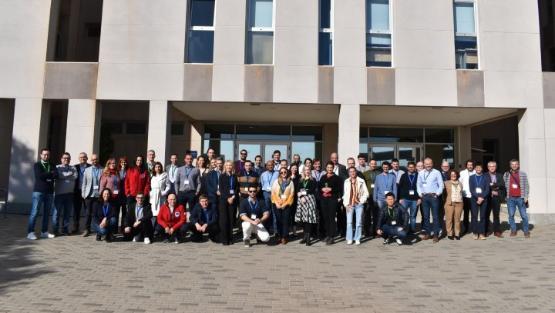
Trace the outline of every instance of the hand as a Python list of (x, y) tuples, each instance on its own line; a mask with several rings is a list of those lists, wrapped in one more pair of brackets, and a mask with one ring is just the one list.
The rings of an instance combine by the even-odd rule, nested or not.
[(492, 191), (492, 195), (494, 196), (498, 196), (500, 194), (496, 191)]
[(174, 231), (173, 227), (172, 229), (171, 227), (169, 230), (169, 235), (173, 235)]
[(305, 204), (307, 200), (305, 199), (307, 198), (304, 197), (300, 198), (301, 202), (301, 203)]
[(170, 234), (170, 228), (168, 227), (165, 228), (165, 233)]
[(232, 196), (227, 199), (228, 204), (231, 204), (229, 205), (233, 204), (234, 196)]
[(260, 220), (258, 218), (253, 221), (254, 223), (254, 225), (259, 225), (260, 224)]
[(131, 232), (131, 228), (129, 227), (125, 227), (124, 232), (126, 233), (130, 233)]
[(405, 205), (405, 201), (402, 199), (398, 201), (400, 202), (399, 203), (404, 206)]
[(378, 229), (377, 232), (377, 234), (381, 236), (383, 233), (381, 229)]
[(101, 228), (105, 228), (106, 226), (106, 218), (103, 218), (103, 219), (99, 225)]
[(139, 220), (137, 221), (133, 224), (134, 229), (135, 228), (138, 227), (141, 223), (141, 221)]
[(217, 192), (218, 197), (219, 196), (221, 195), (219, 189)]
[(200, 224), (196, 223), (195, 226), (196, 230), (200, 232), (202, 230), (202, 226)]
[(422, 200), (420, 199), (417, 200), (417, 205), (420, 205), (422, 202)]
[(329, 187), (325, 187), (321, 189), (321, 190), (325, 193), (331, 192), (331, 188)]
[(199, 196), (200, 192), (197, 192), (195, 193), (197, 197)]
[(202, 233), (206, 232), (206, 231), (208, 224), (204, 224), (201, 228), (201, 232), (204, 232)]

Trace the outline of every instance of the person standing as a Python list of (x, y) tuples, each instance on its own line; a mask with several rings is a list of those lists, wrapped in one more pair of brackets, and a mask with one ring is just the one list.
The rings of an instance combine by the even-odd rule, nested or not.
[(324, 177), (322, 176), (326, 175), (326, 171), (322, 171), (321, 165), (321, 161), (318, 159), (314, 159), (313, 163), (312, 170), (311, 174), (315, 181), (318, 182), (320, 181), (321, 177)]
[(279, 171), (279, 170), (281, 167), (281, 152), (278, 150), (274, 150), (272, 155), (273, 165), (274, 167), (274, 171)]
[(251, 234), (255, 233), (260, 241), (264, 242), (268, 242), (270, 238), (269, 233), (264, 226), (264, 222), (269, 219), (270, 216), (268, 207), (265, 206), (264, 202), (258, 201), (257, 195), (258, 189), (254, 186), (249, 186), (248, 189), (249, 196), (247, 199), (243, 199), (240, 204), (240, 212), (241, 226), (243, 234), (243, 240), (245, 247), (250, 247), (250, 242)]
[(177, 192), (175, 188), (175, 182), (178, 166), (177, 161), (178, 163), (178, 158), (177, 154), (172, 154), (170, 157), (170, 162), (165, 168), (168, 175), (168, 180), (170, 183), (170, 191), (171, 193), (175, 193)]
[(330, 161), (326, 166), (326, 173), (319, 181), (318, 186), (323, 225), (325, 232), (325, 241), (327, 245), (332, 245), (336, 234), (336, 213), (342, 197), (343, 189), (343, 180), (334, 173), (334, 163)]
[[(90, 233), (94, 207), (100, 196), (100, 181), (102, 174), (102, 169), (98, 162), (98, 156), (95, 154), (91, 154), (91, 166), (86, 169), (83, 176), (82, 196), (85, 201), (86, 212), (86, 218), (85, 229), (83, 237), (88, 237)], [(111, 191), (110, 194), (111, 197)]]
[(119, 174), (117, 170), (116, 160), (113, 158), (109, 158), (103, 170), (102, 175), (100, 179), (100, 190), (109, 189), (111, 192), (112, 197), (111, 201), (114, 207), (114, 215), (117, 221), (119, 217), (119, 213), (118, 208), (119, 208), (118, 201), (118, 197), (120, 194), (120, 188), (121, 184)]
[(364, 219), (363, 227), (365, 235), (368, 237), (375, 235), (376, 233), (379, 211), (379, 206), (374, 200), (375, 178), (380, 174), (380, 170), (377, 165), (377, 161), (375, 159), (371, 159), (369, 163), (369, 169), (362, 174), (364, 178), (369, 192), (369, 198), (365, 207), (364, 215), (363, 219)]
[(382, 173), (376, 176), (374, 186), (373, 199), (374, 201), (380, 209), (384, 207), (385, 203), (385, 195), (391, 192), (397, 197), (397, 186), (396, 179), (395, 175), (389, 172), (390, 167), (390, 163), (385, 160), (382, 164)]
[(32, 240), (36, 240), (37, 238), (35, 234), (35, 225), (41, 206), (43, 207), (42, 225), (40, 238), (49, 239), (56, 237), (52, 234), (48, 233), (48, 226), (54, 195), (54, 180), (56, 177), (56, 167), (49, 161), (50, 157), (50, 150), (43, 148), (40, 154), (40, 160), (34, 164), (33, 168), (35, 181), (34, 184), (32, 196), (32, 205), (27, 227), (27, 239)]
[(463, 192), (462, 183), (459, 182), (459, 172), (450, 169), (449, 174), (450, 179), (444, 183), (446, 194), (444, 207), (445, 213), (446, 234), (451, 241), (452, 239), (460, 240), (461, 228), (461, 218), (463, 207)]
[(450, 180), (450, 165), (448, 161), (444, 160), (443, 159), (441, 166), (441, 171), (440, 171), (444, 182)]
[(146, 198), (150, 191), (150, 176), (148, 172), (145, 168), (143, 164), (144, 156), (137, 156), (135, 160), (135, 166), (130, 168), (127, 172), (125, 183), (125, 195), (127, 198), (127, 206), (129, 207), (133, 205), (136, 197), (139, 193), (145, 195), (145, 202), (148, 202)]
[(273, 184), (271, 190), (271, 196), (274, 212), (276, 218), (277, 234), (280, 243), (285, 245), (288, 242), (290, 219), (291, 206), (293, 205), (295, 194), (295, 189), (294, 182), (291, 180), (289, 171), (286, 167), (279, 170), (279, 177)]
[(295, 215), (295, 222), (299, 224), (303, 225), (303, 231), (304, 237), (300, 242), (300, 244), (306, 244), (306, 246), (310, 246), (311, 233), (312, 233), (319, 221), (316, 196), (317, 194), (317, 182), (312, 178), (310, 167), (305, 166), (302, 179), (299, 180), (297, 187), (298, 192), (297, 195), (297, 209)]
[(150, 244), (153, 240), (153, 228), (152, 217), (153, 217), (150, 204), (144, 202), (145, 196), (139, 193), (135, 198), (135, 203), (131, 206), (124, 222), (124, 239), (128, 241), (139, 242), (142, 240), (145, 244)]
[(219, 179), (223, 171), (223, 161), (220, 157), (219, 158), (213, 159), (215, 163), (215, 167), (211, 171), (207, 173), (205, 180), (205, 193), (208, 198), (208, 202), (210, 207), (217, 212), (218, 211), (219, 199), (218, 195), (219, 185)]
[(340, 164), (338, 161), (338, 156), (337, 152), (334, 152), (330, 154), (330, 160), (333, 164), (334, 166), (333, 171), (342, 181), (346, 179), (348, 176), (347, 170), (345, 165)]
[(78, 177), (75, 186), (73, 201), (73, 223), (72, 234), (76, 234), (79, 232), (81, 215), (81, 209), (85, 207), (86, 208), (85, 202), (82, 196), (82, 189), (84, 173), (86, 169), (91, 166), (88, 162), (88, 155), (84, 152), (79, 153), (79, 164), (74, 165), (77, 170)]
[(517, 229), (514, 216), (518, 208), (522, 221), (522, 228), (525, 238), (530, 238), (529, 223), (528, 215), (526, 211), (528, 205), (529, 191), (530, 189), (527, 174), (520, 170), (520, 164), (518, 160), (512, 159), (510, 162), (510, 170), (504, 173), (503, 178), (505, 185), (508, 186), (507, 198), (507, 202), (509, 217), (509, 222), (511, 231), (510, 236), (513, 237), (517, 235)]
[(486, 240), (485, 230), (487, 206), (487, 202), (490, 192), (489, 176), (483, 175), (483, 168), (481, 163), (476, 163), (475, 168), (475, 175), (470, 176), (469, 183), (470, 191), (472, 196), (471, 199), (471, 229), (474, 234), (474, 239)]
[[(116, 214), (117, 224), (121, 226), (121, 231), (123, 234), (127, 210), (127, 200), (125, 192), (125, 182), (128, 168), (128, 164), (127, 157), (119, 157), (118, 173), (120, 184), (119, 189), (120, 191), (115, 204), (116, 208)], [(120, 212), (121, 214), (121, 224), (120, 221)]]
[(248, 188), (251, 186), (258, 187), (259, 183), (259, 175), (255, 172), (253, 168), (253, 164), (250, 160), (246, 160), (243, 165), (243, 170), (238, 173), (238, 182), (240, 189), (240, 193), (241, 199), (245, 199), (249, 197)]
[(409, 228), (410, 232), (415, 233), (416, 231), (416, 219), (418, 210), (418, 206), (421, 204), (421, 200), (418, 194), (417, 187), (418, 174), (416, 171), (416, 165), (413, 161), (407, 163), (407, 172), (402, 174), (401, 178), (399, 182), (399, 203), (406, 208), (409, 216)]
[(61, 164), (56, 166), (55, 194), (54, 199), (54, 204), (52, 216), (52, 223), (53, 233), (56, 237), (60, 235), (60, 217), (63, 216), (62, 231), (62, 235), (69, 235), (69, 229), (70, 215), (73, 210), (73, 195), (75, 188), (76, 181), (78, 177), (77, 170), (74, 166), (70, 165), (71, 157), (69, 153), (65, 152), (62, 156), (61, 160)]
[[(433, 234), (433, 242), (436, 243), (439, 241), (439, 233), (441, 228), (441, 224), (439, 218), (439, 208), (444, 186), (443, 179), (440, 172), (433, 168), (433, 160), (428, 156), (424, 161), (424, 170), (418, 175), (417, 190), (422, 200), (423, 218), (423, 226), (424, 234), (421, 236), (423, 240), (428, 240)], [(432, 214), (433, 224), (433, 229), (430, 223), (430, 210)]]
[(367, 161), (366, 154), (360, 153), (357, 158), (358, 162), (358, 164), (356, 167), (357, 171), (363, 173), (369, 170), (370, 170), (370, 168), (367, 164)]
[(400, 168), (399, 160), (397, 159), (393, 159), (391, 162), (391, 166), (390, 173), (394, 174), (396, 178), (396, 182), (398, 185), (402, 176), (405, 172), (402, 170)]
[(151, 178), (154, 174), (155, 156), (155, 151), (153, 150), (148, 150), (147, 152), (147, 156), (146, 167)]
[(468, 159), (465, 164), (465, 170), (462, 170), (459, 175), (459, 180), (462, 184), (463, 188), (463, 197), (464, 195), (463, 201), (464, 205), (463, 206), (463, 225), (464, 233), (470, 233), (470, 228), (469, 219), (471, 208), (471, 198), (472, 196), (470, 190), (469, 184), (469, 180), (470, 176), (475, 174), (474, 167), (474, 161)]
[(184, 159), (184, 166), (180, 167), (177, 172), (176, 177), (175, 184), (178, 191), (178, 203), (182, 204), (185, 208), (191, 211), (196, 203), (196, 197), (199, 195), (201, 186), (200, 173), (198, 169), (192, 166), (193, 157), (191, 153), (186, 153)]
[(271, 190), (273, 183), (278, 179), (279, 171), (274, 170), (274, 161), (270, 160), (266, 162), (266, 171), (261, 174), (260, 179), (260, 185), (262, 190), (262, 194), (266, 208), (269, 210), (270, 218), (265, 221), (265, 227), (273, 233), (277, 233), (276, 218), (272, 209)]
[(248, 153), (247, 150), (244, 149), (240, 151), (240, 159), (234, 162), (234, 172), (238, 174), (242, 172), (245, 168), (245, 163), (247, 160)]
[(265, 170), (264, 166), (262, 162), (262, 157), (261, 155), (257, 155), (256, 157), (255, 155), (254, 166), (254, 172), (255, 172), (260, 176)]
[[(362, 233), (362, 213), (364, 205), (368, 198), (368, 192), (365, 181), (357, 175), (357, 171), (355, 167), (348, 168), (349, 178), (344, 181), (343, 204), (346, 211), (346, 236), (347, 244), (351, 245), (354, 239), (356, 245), (360, 245), (360, 241)], [(355, 234), (353, 239), (353, 213), (355, 214), (356, 224)]]
[(220, 174), (219, 181), (218, 196), (220, 197), (219, 204), (219, 210), (220, 242), (224, 245), (228, 245), (233, 244), (233, 226), (235, 225), (236, 217), (236, 211), (239, 200), (239, 186), (237, 177), (233, 172), (234, 167), (232, 161), (227, 160), (224, 165), (224, 173)]
[[(503, 179), (503, 175), (497, 172), (497, 164), (494, 160), (487, 163), (488, 170), (488, 174), (490, 183), (490, 194), (488, 200), (488, 207), (486, 215), (486, 228), (485, 233), (487, 235), (493, 231), (494, 236), (501, 238), (503, 237), (501, 229), (500, 218), (500, 211), (501, 203), (506, 196), (506, 188), (505, 183)], [(493, 226), (491, 223), (489, 217), (491, 212), (493, 215)]]
[(159, 162), (155, 162), (154, 167), (153, 175), (150, 180), (150, 196), (149, 196), (152, 215), (151, 217), (152, 221), (153, 227), (155, 227), (155, 222), (160, 210), (161, 205), (166, 202), (165, 200), (167, 195), (170, 193), (171, 185), (168, 180), (168, 176), (166, 172), (164, 172), (162, 164)]

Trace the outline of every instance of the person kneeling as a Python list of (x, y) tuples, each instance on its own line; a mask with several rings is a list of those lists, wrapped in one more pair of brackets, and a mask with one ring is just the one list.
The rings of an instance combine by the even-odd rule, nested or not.
[(129, 206), (124, 224), (125, 225), (124, 232), (124, 240), (136, 242), (143, 240), (145, 244), (150, 244), (153, 236), (152, 213), (150, 204), (144, 202), (144, 195), (140, 193), (135, 197), (136, 203), (130, 206)]
[(259, 201), (257, 198), (257, 188), (252, 186), (248, 188), (249, 197), (240, 203), (240, 217), (242, 222), (243, 238), (245, 247), (250, 247), (250, 237), (253, 232), (257, 234), (259, 240), (263, 242), (268, 242), (270, 238), (269, 234), (263, 224), (269, 217), (269, 211), (264, 202)]
[(170, 194), (167, 199), (167, 203), (162, 206), (157, 217), (157, 223), (156, 230), (162, 237), (164, 242), (172, 242), (179, 243), (187, 231), (187, 217), (183, 205), (177, 205), (176, 194)]
[(393, 193), (388, 193), (386, 196), (386, 203), (380, 212), (377, 233), (384, 238), (384, 244), (388, 244), (391, 239), (395, 239), (398, 245), (402, 245), (407, 235), (408, 218), (408, 214), (402, 206), (395, 202), (395, 197)]
[(216, 242), (219, 229), (218, 228), (218, 220), (217, 211), (215, 207), (209, 205), (209, 199), (203, 195), (199, 197), (199, 201), (193, 209), (190, 216), (190, 224), (189, 228), (192, 233), (192, 242), (203, 242), (203, 234), (208, 233), (211, 241)]
[(101, 237), (105, 235), (105, 242), (112, 242), (112, 232), (117, 225), (115, 214), (115, 209), (113, 205), (110, 201), (112, 196), (111, 189), (104, 189), (101, 194), (101, 200), (94, 203), (93, 207), (93, 211), (94, 221), (93, 226), (96, 233), (96, 240), (101, 242)]

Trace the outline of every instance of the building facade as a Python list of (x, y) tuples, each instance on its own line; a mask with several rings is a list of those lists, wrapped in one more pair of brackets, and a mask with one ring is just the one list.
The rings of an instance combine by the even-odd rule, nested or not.
[(52, 149), (55, 163), (63, 150), (71, 153), (75, 163), (79, 152), (98, 152), (101, 157), (144, 154), (147, 149), (155, 149), (158, 160), (167, 161), (170, 153), (203, 152), (210, 146), (230, 160), (243, 148), (268, 160), (276, 148), (289, 158), (293, 154), (324, 159), (337, 150), (341, 161), (364, 152), (381, 161), (397, 157), (404, 163), (430, 155), (437, 163), (446, 158), (457, 170), (469, 157), (481, 161), (498, 160), (502, 169), (507, 169), (510, 158), (519, 158), (531, 184), (530, 206), (531, 220), (536, 223), (555, 221), (555, 201), (547, 196), (555, 190), (555, 172), (547, 158), (555, 149), (555, 127), (549, 122), (555, 115), (555, 75), (542, 71), (539, 3), (525, 0), (118, 0), (0, 0), (0, 165), (0, 188), (8, 188), (12, 208), (25, 211), (30, 200), (32, 165), (44, 145)]

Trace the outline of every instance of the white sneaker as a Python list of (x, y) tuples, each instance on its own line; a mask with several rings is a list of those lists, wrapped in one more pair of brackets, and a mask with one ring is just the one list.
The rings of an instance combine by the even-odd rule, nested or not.
[(151, 242), (149, 238), (147, 237), (145, 237), (144, 240), (144, 244), (151, 244)]
[(43, 234), (42, 232), (40, 238), (45, 239), (51, 239), (55, 238), (55, 235), (51, 234), (47, 232), (43, 232)]
[(397, 238), (396, 241), (396, 242), (398, 245), (402, 245), (403, 243), (401, 239)]
[(348, 240), (347, 243), (347, 245), (352, 245), (353, 241), (352, 240)]
[(30, 232), (30, 234), (29, 232), (26, 238), (30, 240), (37, 240), (37, 238), (34, 232)]
[(179, 244), (179, 241), (176, 237), (174, 243), (177, 244)]
[(355, 245), (360, 245), (361, 241), (360, 243), (360, 240), (356, 240), (355, 243)]
[(132, 242), (137, 242), (141, 239), (140, 238), (139, 236), (134, 236)]

